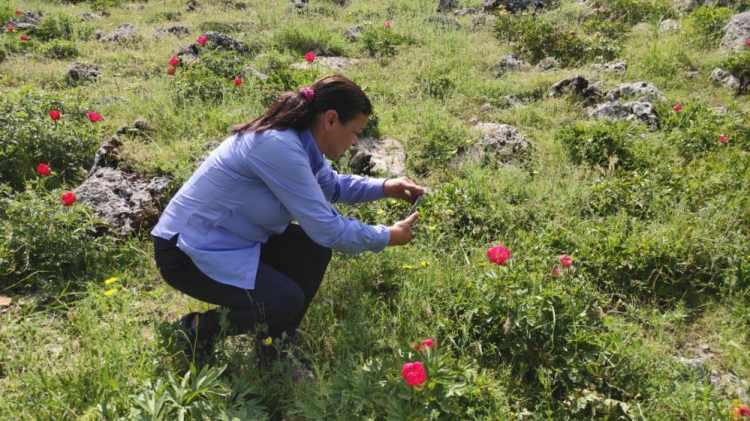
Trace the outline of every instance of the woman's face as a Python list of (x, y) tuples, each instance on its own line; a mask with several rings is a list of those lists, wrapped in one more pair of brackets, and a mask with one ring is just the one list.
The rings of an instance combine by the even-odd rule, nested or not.
[(332, 110), (328, 110), (322, 116), (322, 130), (315, 136), (322, 153), (323, 153), (330, 159), (335, 160), (342, 156), (350, 147), (356, 144), (366, 125), (368, 120), (368, 116), (364, 114), (359, 114), (345, 124), (341, 123), (336, 112)]

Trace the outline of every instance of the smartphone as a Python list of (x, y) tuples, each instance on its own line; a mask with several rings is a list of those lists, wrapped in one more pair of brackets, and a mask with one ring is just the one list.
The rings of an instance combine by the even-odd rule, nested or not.
[(412, 214), (416, 211), (418, 206), (423, 199), (425, 195), (421, 193), (421, 195), (417, 197), (417, 198), (410, 207), (407, 213), (403, 216), (402, 220), (406, 218)]

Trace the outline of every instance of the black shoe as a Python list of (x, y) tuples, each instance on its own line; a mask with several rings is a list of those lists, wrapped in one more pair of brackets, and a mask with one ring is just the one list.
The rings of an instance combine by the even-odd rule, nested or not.
[(179, 319), (178, 324), (178, 329), (183, 341), (185, 341), (184, 350), (187, 357), (191, 359), (195, 357), (200, 360), (204, 360), (212, 354), (214, 345), (214, 337), (201, 337), (200, 332), (194, 327), (194, 323), (197, 317), (201, 317), (203, 313), (192, 312)]

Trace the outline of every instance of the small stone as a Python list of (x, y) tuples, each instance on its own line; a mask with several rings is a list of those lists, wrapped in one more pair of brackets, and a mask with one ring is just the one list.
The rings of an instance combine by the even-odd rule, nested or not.
[(717, 84), (722, 85), (734, 90), (738, 90), (741, 84), (739, 79), (733, 75), (726, 71), (720, 68), (715, 68), (712, 72), (710, 76), (710, 80)]
[(66, 74), (66, 80), (69, 85), (74, 86), (87, 82), (92, 82), (97, 80), (101, 73), (99, 67), (92, 64), (80, 63), (76, 62), (71, 65)]
[(349, 165), (353, 172), (357, 174), (370, 175), (388, 175), (399, 176), (405, 174), (405, 168), (406, 154), (403, 145), (397, 140), (390, 138), (377, 139), (371, 138), (362, 138), (350, 151)]
[(673, 19), (667, 19), (661, 22), (660, 21), (659, 27), (658, 29), (659, 33), (664, 33), (673, 32), (679, 30), (680, 26), (679, 22)]
[(527, 62), (523, 60), (518, 58), (512, 54), (507, 54), (500, 59), (500, 61), (493, 66), (493, 71), (496, 77), (500, 77), (506, 73), (510, 71), (516, 71), (528, 69), (530, 66)]
[(606, 63), (598, 63), (591, 65), (592, 69), (599, 71), (617, 73), (622, 73), (626, 72), (627, 68), (626, 62), (622, 61), (613, 61)]

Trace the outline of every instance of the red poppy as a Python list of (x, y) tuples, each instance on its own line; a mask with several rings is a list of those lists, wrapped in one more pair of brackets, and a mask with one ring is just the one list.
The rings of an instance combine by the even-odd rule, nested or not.
[(416, 345), (416, 350), (419, 351), (423, 351), (425, 350), (434, 348), (435, 344), (434, 340), (430, 338), (426, 338)]
[(91, 122), (98, 122), (103, 120), (103, 116), (100, 114), (96, 112), (90, 111), (91, 112), (87, 112), (86, 115)]
[(196, 42), (201, 46), (205, 46), (208, 40), (206, 35), (201, 35), (197, 38)]
[(405, 363), (402, 367), (402, 377), (407, 384), (412, 387), (419, 386), (425, 383), (427, 379), (427, 374), (424, 365), (420, 361), (415, 362)]
[(70, 191), (66, 191), (61, 194), (61, 201), (63, 205), (68, 207), (73, 205), (74, 204), (76, 200), (76, 196), (74, 192)]
[(571, 267), (573, 263), (573, 258), (567, 255), (560, 255), (559, 257), (559, 261), (562, 266), (562, 267), (567, 268)]
[(36, 172), (41, 176), (47, 177), (46, 176), (51, 176), (51, 170), (48, 164), (44, 163), (39, 163), (36, 168)]
[(171, 57), (169, 61), (169, 64), (173, 66), (176, 66), (180, 64), (180, 60), (178, 56), (175, 55)]
[(315, 61), (316, 57), (315, 53), (311, 51), (309, 51), (304, 55), (304, 59), (309, 63), (311, 63)]
[(236, 76), (233, 81), (234, 85), (238, 87), (242, 85), (243, 81), (241, 77), (240, 76)]
[(53, 109), (48, 112), (49, 117), (54, 121), (58, 121), (61, 117), (61, 113), (60, 111), (56, 109)]
[(501, 245), (489, 248), (486, 253), (487, 258), (493, 263), (504, 266), (511, 257), (511, 253), (509, 249)]
[(31, 38), (26, 34), (21, 34), (19, 38), (21, 42), (26, 42), (30, 40)]
[(675, 103), (672, 108), (674, 112), (681, 112), (683, 108), (682, 104), (678, 103)]
[(719, 142), (723, 144), (724, 144), (728, 143), (729, 139), (729, 137), (725, 134), (721, 134), (719, 137)]

